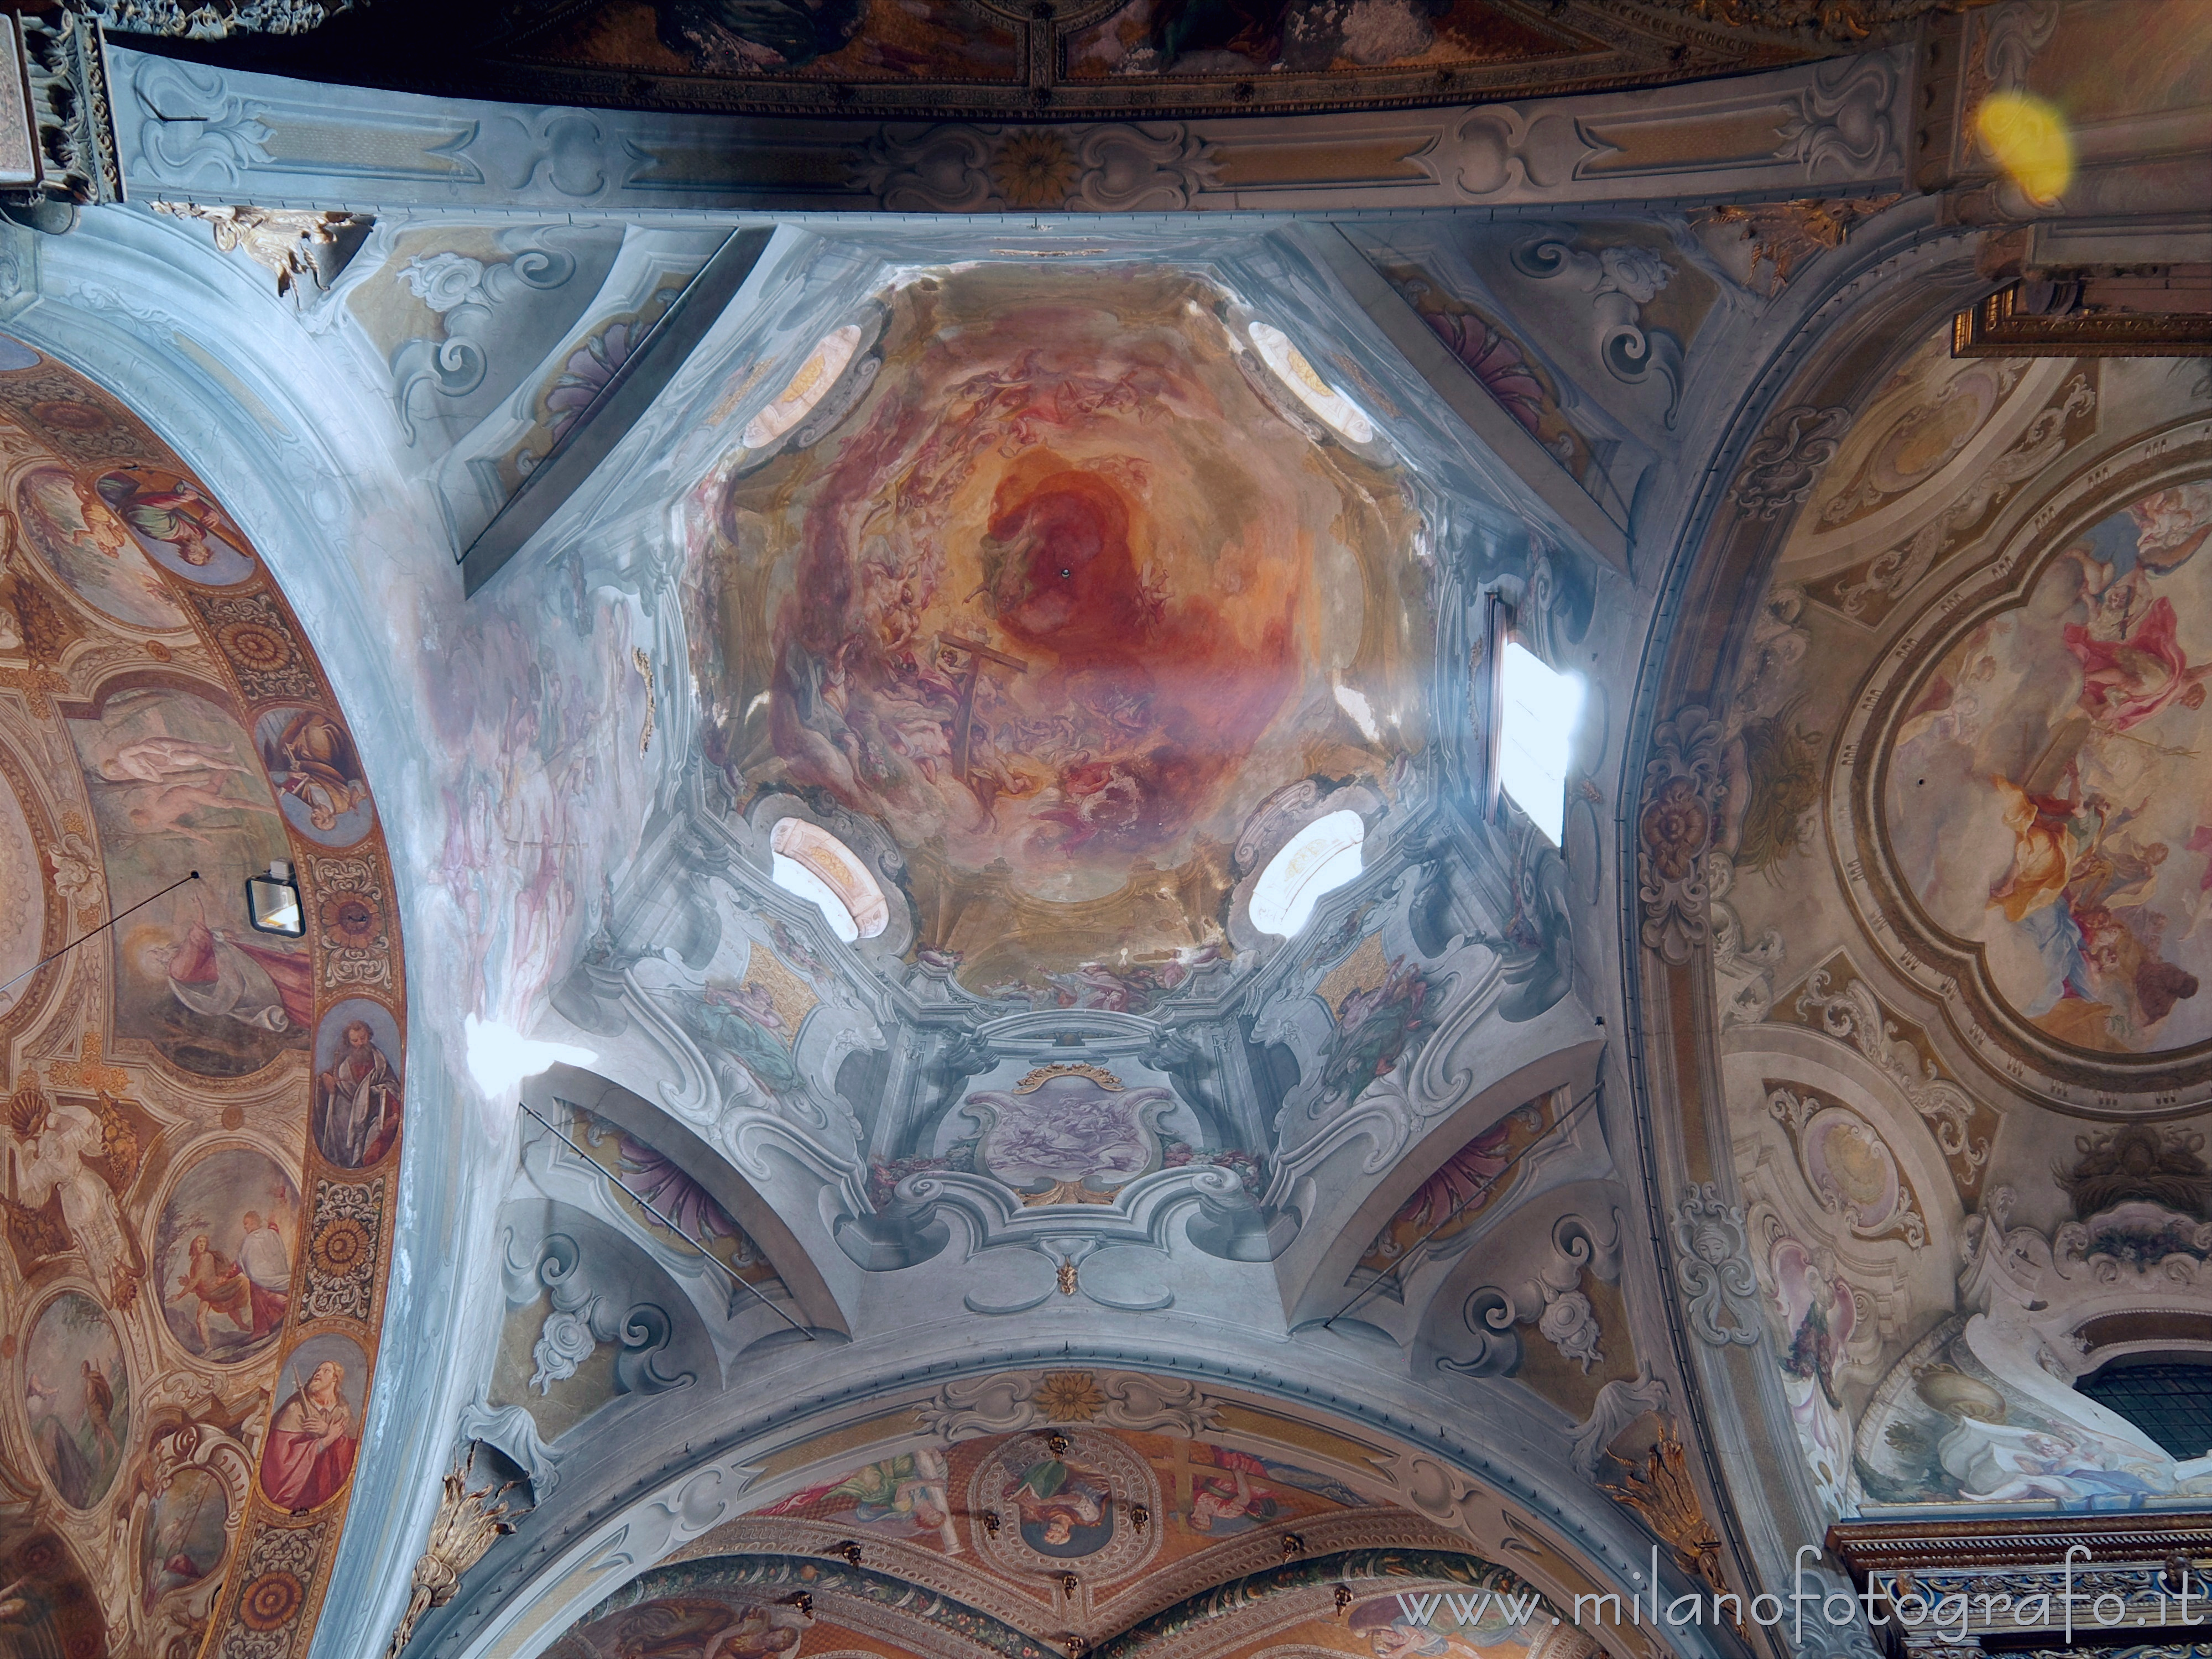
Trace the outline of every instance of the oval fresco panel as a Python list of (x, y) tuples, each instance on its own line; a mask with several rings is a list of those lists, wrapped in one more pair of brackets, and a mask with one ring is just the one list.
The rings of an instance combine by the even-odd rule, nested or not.
[(129, 465), (102, 475), (96, 482), (96, 491), (157, 564), (187, 580), (204, 586), (228, 586), (245, 580), (255, 573), (252, 558), (244, 551), (245, 538), (194, 482), (171, 470)]
[[(46, 883), (31, 880), (16, 880), (0, 884), (0, 982), (15, 980), (39, 962), (45, 925)], [(40, 868), (41, 855), (21, 805), (12, 790), (0, 787), (0, 868), (27, 872)], [(15, 1006), (17, 997), (30, 991), (33, 982), (28, 979), (0, 993), (0, 1012)]]
[(255, 739), (285, 819), (307, 837), (332, 848), (349, 846), (367, 834), (374, 823), (374, 809), (356, 745), (342, 720), (321, 709), (287, 707), (266, 711), (256, 723)]
[(155, 1238), (155, 1267), (159, 1277), (159, 1299), (167, 1331), (188, 1353), (218, 1363), (240, 1362), (264, 1352), (280, 1334), (289, 1297), (301, 1210), (294, 1182), (273, 1158), (254, 1148), (232, 1146), (208, 1154), (179, 1176), (163, 1206)]
[(2212, 744), (2207, 680), (2212, 674), (2212, 559), (2201, 555), (2212, 527), (2212, 479), (2156, 490), (2094, 525), (2051, 557), (2021, 605), (1983, 622), (1948, 653), (1911, 695), (1889, 766), (1885, 830), (1899, 876), (1936, 926), (1982, 950), (1992, 982), (2014, 1013), (2055, 1040), (2092, 1053), (2148, 1054), (2187, 1048), (2212, 1036)]
[(1133, 1526), (1126, 1516), (1131, 1502), (1144, 1503), (1155, 1516), (1162, 1512), (1158, 1484), (1149, 1466), (1115, 1437), (1071, 1431), (1064, 1435), (1065, 1449), (1031, 1436), (1012, 1437), (983, 1461), (969, 1480), (970, 1513), (994, 1510), (1006, 1517), (998, 1534), (985, 1537), (987, 1552), (1016, 1571), (1046, 1573), (1079, 1568), (1087, 1578), (1102, 1581), (1138, 1570), (1157, 1553), (1161, 1528)]
[(285, 1051), (305, 1049), (313, 1018), (312, 964), (307, 948), (252, 931), (246, 920), (243, 878), (293, 854), (252, 744), (237, 720), (212, 697), (176, 690), (148, 688), (109, 696), (94, 719), (67, 722), (84, 768), (86, 791), (107, 854), (107, 879), (120, 907), (155, 894), (198, 869), (205, 877), (156, 899), (114, 930), (116, 1036), (144, 1039), (183, 1071), (209, 1077), (241, 1076), (258, 1071)]
[(350, 999), (335, 1005), (324, 1018), (315, 1042), (315, 1136), (325, 1158), (346, 1169), (362, 1169), (377, 1162), (391, 1149), (400, 1130), (404, 1095), (398, 1060), (401, 1052), (399, 1035), (394, 1017), (380, 1004), (366, 999)]
[(88, 1294), (65, 1290), (40, 1310), (25, 1345), (21, 1384), (27, 1417), (39, 1459), (57, 1494), (71, 1507), (88, 1510), (106, 1497), (121, 1467), (129, 1437), (130, 1383), (122, 1349), (106, 1312)]
[(58, 577), (85, 602), (104, 616), (126, 624), (165, 630), (183, 629), (188, 623), (158, 570), (108, 503), (88, 480), (64, 468), (46, 465), (27, 471), (17, 485), (16, 504), (26, 538)]
[(220, 1566), (225, 1552), (228, 1502), (222, 1483), (205, 1469), (189, 1466), (178, 1470), (167, 1486), (152, 1498), (141, 1533), (140, 1566), (143, 1601), (149, 1607), (165, 1594), (200, 1583)]
[(264, 1498), (277, 1506), (297, 1513), (319, 1507), (343, 1492), (355, 1464), (362, 1427), (366, 1360), (358, 1344), (342, 1335), (324, 1334), (304, 1340), (284, 1359), (276, 1391), (277, 1407), (258, 1463), (258, 1478)]

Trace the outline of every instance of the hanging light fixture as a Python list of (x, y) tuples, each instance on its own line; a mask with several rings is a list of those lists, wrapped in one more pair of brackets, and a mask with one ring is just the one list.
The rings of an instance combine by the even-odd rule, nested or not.
[(255, 931), (289, 938), (303, 937), (305, 928), (300, 890), (289, 861), (271, 860), (266, 874), (249, 877), (245, 884), (249, 921)]

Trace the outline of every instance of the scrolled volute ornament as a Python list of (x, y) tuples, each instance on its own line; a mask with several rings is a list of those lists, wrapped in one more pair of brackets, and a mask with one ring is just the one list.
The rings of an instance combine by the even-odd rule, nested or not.
[(1674, 1265), (1677, 1285), (1686, 1302), (1686, 1314), (1691, 1329), (1705, 1343), (1718, 1347), (1755, 1345), (1760, 1335), (1756, 1279), (1750, 1258), (1746, 1223), (1742, 1209), (1721, 1199), (1713, 1182), (1687, 1185), (1670, 1221), (1678, 1254)]

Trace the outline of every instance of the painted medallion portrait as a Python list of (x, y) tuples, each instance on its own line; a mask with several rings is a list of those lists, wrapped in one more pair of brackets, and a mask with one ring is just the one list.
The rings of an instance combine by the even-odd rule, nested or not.
[(397, 1060), (400, 1054), (398, 1029), (391, 1013), (380, 1005), (363, 998), (338, 1002), (325, 1014), (317, 1036), (314, 1054), (315, 1084), (314, 1133), (325, 1158), (347, 1169), (364, 1168), (380, 1160), (398, 1139), (403, 1116), (403, 1084)]
[(40, 1464), (62, 1502), (79, 1510), (93, 1507), (107, 1494), (122, 1465), (130, 1433), (131, 1387), (121, 1345), (106, 1311), (92, 1297), (77, 1291), (64, 1291), (40, 1310), (23, 1346), (22, 1387), (26, 1415)]
[(1005, 1522), (995, 1535), (986, 1531), (980, 1541), (987, 1553), (1021, 1572), (1054, 1572), (1072, 1566), (1099, 1579), (1134, 1571), (1158, 1550), (1161, 1528), (1152, 1524), (1139, 1528), (1129, 1518), (1128, 1505), (1140, 1503), (1154, 1516), (1160, 1512), (1158, 1484), (1147, 1463), (1116, 1437), (1079, 1431), (1054, 1436), (1011, 1435), (978, 1464), (968, 1484), (971, 1511), (996, 1510)]
[(254, 573), (254, 560), (244, 550), (245, 538), (197, 482), (169, 469), (135, 465), (107, 472), (97, 479), (96, 491), (150, 558), (171, 573), (200, 586), (227, 586), (243, 581)]
[(294, 1183), (272, 1158), (255, 1149), (230, 1146), (208, 1155), (190, 1167), (173, 1187), (162, 1211), (155, 1242), (161, 1306), (168, 1332), (190, 1354), (221, 1363), (234, 1363), (258, 1355), (276, 1340), (289, 1304), (293, 1267), (297, 1253), (300, 1203)]
[(1933, 921), (1983, 951), (1996, 988), (2017, 1013), (2051, 1037), (2080, 1049), (2115, 1054), (2166, 1053), (2212, 1038), (2212, 561), (2202, 554), (2212, 528), (2212, 479), (2153, 490), (2076, 536), (2046, 564), (2024, 605), (1982, 622), (1919, 684), (1898, 729), (1889, 772), (1887, 831), (1899, 870)]
[(368, 831), (375, 817), (356, 744), (342, 720), (325, 710), (282, 707), (264, 713), (256, 724), (256, 744), (287, 822), (310, 839), (332, 848), (350, 846)]
[(324, 1334), (308, 1338), (287, 1356), (281, 1369), (276, 1393), (277, 1407), (259, 1460), (258, 1476), (263, 1494), (277, 1507), (300, 1513), (319, 1507), (344, 1491), (355, 1466), (362, 1432), (366, 1361), (359, 1345), (343, 1335)]
[(130, 625), (158, 629), (181, 629), (187, 623), (162, 576), (106, 500), (87, 478), (62, 467), (43, 466), (26, 472), (16, 488), (16, 508), (26, 538), (57, 575), (88, 605), (105, 616)]

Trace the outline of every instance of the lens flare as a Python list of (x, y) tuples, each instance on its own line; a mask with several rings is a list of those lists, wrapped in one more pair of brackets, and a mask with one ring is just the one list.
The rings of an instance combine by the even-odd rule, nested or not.
[(2045, 207), (2056, 205), (2069, 184), (2074, 168), (2073, 145), (2063, 116), (2051, 103), (2024, 93), (1994, 93), (1981, 103), (1974, 118), (1978, 139), (2006, 173), (2036, 205)]

